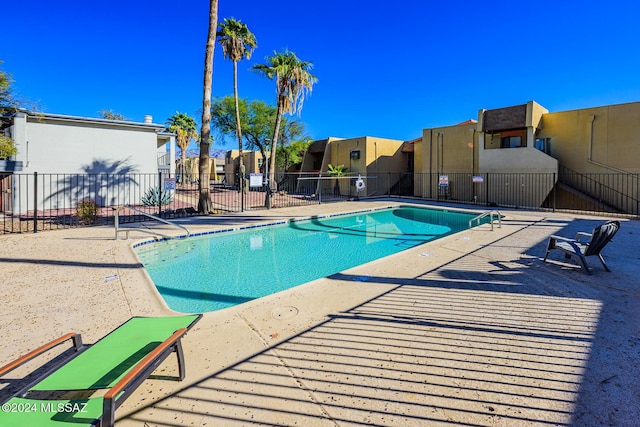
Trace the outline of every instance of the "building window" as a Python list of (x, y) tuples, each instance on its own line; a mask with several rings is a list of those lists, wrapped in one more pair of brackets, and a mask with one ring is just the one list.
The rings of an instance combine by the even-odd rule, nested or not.
[(540, 150), (546, 154), (550, 155), (550, 138), (537, 138), (534, 145), (536, 149)]
[(515, 130), (511, 130), (501, 131), (498, 135), (499, 148), (514, 148), (525, 147), (527, 146), (526, 137), (526, 129), (517, 129)]
[(501, 142), (501, 148), (513, 148), (522, 147), (522, 137), (520, 136), (509, 136), (505, 137), (502, 137)]

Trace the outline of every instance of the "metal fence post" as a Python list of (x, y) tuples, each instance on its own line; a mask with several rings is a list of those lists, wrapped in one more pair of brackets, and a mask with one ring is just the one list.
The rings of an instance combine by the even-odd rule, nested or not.
[[(244, 177), (246, 169), (245, 165), (243, 163), (239, 169), (239, 183), (241, 207), (241, 212), (245, 212), (244, 183)], [(268, 176), (269, 173), (268, 168), (268, 161), (266, 165), (266, 170), (267, 180), (266, 178), (267, 186), (265, 196), (265, 205), (267, 209), (270, 209), (270, 182)]]
[(486, 174), (486, 187), (485, 185), (486, 191), (485, 202), (488, 207), (490, 203), (489, 198), (489, 175), (491, 174), (487, 173)]
[(554, 171), (553, 176), (553, 203), (552, 212), (555, 212), (556, 210), (556, 193), (557, 183), (556, 178), (556, 174)]
[(119, 215), (120, 207), (118, 206), (112, 209), (116, 210), (115, 211), (114, 221), (115, 235), (115, 240), (118, 240), (119, 224)]
[(162, 201), (162, 173), (160, 170), (158, 173), (158, 217), (161, 217)]
[(33, 216), (34, 222), (34, 233), (37, 233), (37, 224), (38, 218), (37, 214), (38, 200), (38, 183), (37, 185), (38, 173), (34, 171), (34, 212)]

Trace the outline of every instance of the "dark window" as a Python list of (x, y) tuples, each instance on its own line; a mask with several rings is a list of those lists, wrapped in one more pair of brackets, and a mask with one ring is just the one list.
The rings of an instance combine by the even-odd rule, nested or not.
[(504, 148), (512, 148), (521, 147), (522, 145), (522, 137), (520, 136), (506, 136), (508, 137), (503, 137), (501, 140), (501, 147)]
[(550, 138), (539, 138), (535, 140), (535, 148), (549, 155), (550, 155)]

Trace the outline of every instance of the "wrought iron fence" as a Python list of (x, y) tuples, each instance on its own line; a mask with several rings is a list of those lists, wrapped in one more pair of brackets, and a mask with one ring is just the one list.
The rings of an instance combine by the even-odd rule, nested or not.
[[(610, 212), (618, 212), (639, 215), (640, 201), (640, 174), (622, 173), (594, 173), (586, 174), (577, 172), (565, 167), (559, 166), (559, 177), (560, 189), (574, 196), (573, 199), (581, 199), (582, 210), (592, 210)], [(569, 202), (560, 204), (560, 208), (571, 209), (576, 204)]]
[[(280, 173), (276, 175), (277, 191), (270, 193), (270, 208), (306, 205), (346, 200), (358, 197), (407, 197), (438, 201), (456, 202), (483, 206), (557, 210), (638, 216), (640, 207), (639, 187), (640, 177), (636, 174), (581, 174), (561, 168), (559, 174), (486, 173), (482, 174), (456, 173), (440, 173), (424, 174), (387, 172), (363, 175), (361, 185), (355, 186), (358, 176), (332, 177), (316, 173)], [(199, 195), (198, 183), (181, 184), (172, 176), (163, 173), (118, 175), (100, 174), (10, 174), (0, 178), (0, 216), (4, 233), (36, 232), (44, 230), (95, 225), (113, 224), (115, 207), (129, 205), (164, 218), (172, 218), (197, 214)], [(242, 190), (219, 181), (211, 181), (210, 188), (213, 214), (266, 209), (267, 189), (264, 183), (246, 179)], [(145, 217), (132, 211), (122, 210), (120, 214), (120, 223), (145, 221)]]

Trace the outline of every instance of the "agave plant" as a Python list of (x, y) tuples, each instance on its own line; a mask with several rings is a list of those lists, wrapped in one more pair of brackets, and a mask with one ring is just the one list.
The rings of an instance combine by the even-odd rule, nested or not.
[(163, 191), (161, 192), (159, 187), (153, 187), (148, 189), (144, 196), (140, 199), (145, 206), (164, 206), (170, 204), (173, 200), (173, 194), (169, 191)]

